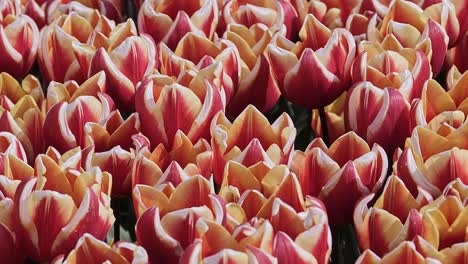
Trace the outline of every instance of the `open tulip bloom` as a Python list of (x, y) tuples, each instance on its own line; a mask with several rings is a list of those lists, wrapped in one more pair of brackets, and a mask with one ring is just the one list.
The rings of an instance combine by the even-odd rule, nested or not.
[(413, 263), (468, 264), (468, 0), (53, 0), (0, 0), (0, 263), (114, 263), (131, 264), (188, 263), (244, 264)]

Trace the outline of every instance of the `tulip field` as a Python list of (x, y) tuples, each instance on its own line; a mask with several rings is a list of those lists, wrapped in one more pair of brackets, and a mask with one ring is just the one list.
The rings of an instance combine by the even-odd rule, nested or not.
[(468, 264), (468, 0), (13, 0), (0, 0), (0, 264), (32, 263), (197, 264), (348, 264)]

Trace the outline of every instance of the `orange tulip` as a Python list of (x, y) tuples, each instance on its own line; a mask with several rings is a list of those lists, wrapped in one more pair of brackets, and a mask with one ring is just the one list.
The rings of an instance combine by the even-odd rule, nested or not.
[(0, 16), (0, 60), (0, 72), (6, 72), (12, 75), (16, 78), (20, 78), (27, 74), (35, 61), (39, 45), (39, 41), (40, 37), (38, 28), (32, 19), (28, 16), (19, 14), (18, 16), (10, 15), (3, 17)]
[(215, 183), (220, 184), (222, 181), (222, 177), (225, 165), (230, 159), (249, 167), (260, 162), (265, 162), (272, 165), (277, 164), (288, 164), (294, 147), (293, 143), (295, 138), (296, 132), (292, 121), (288, 115), (284, 113), (272, 124), (270, 125), (267, 119), (254, 106), (250, 105), (231, 123), (222, 112), (218, 113), (214, 118), (211, 125), (211, 132), (212, 138), (211, 143), (213, 154), (213, 170)]
[(140, 9), (138, 17), (138, 27), (140, 31), (151, 36), (156, 43), (163, 42), (171, 49), (175, 49), (181, 39), (189, 32), (212, 39), (218, 23), (219, 12), (216, 0), (198, 0), (187, 3), (183, 1), (159, 0), (150, 0), (143, 3)]
[(64, 256), (57, 257), (52, 263), (56, 264), (65, 263), (73, 264), (78, 263), (104, 263), (106, 262), (124, 264), (145, 264), (149, 263), (148, 259), (148, 255), (144, 248), (128, 242), (122, 241), (115, 244), (111, 247), (105, 243), (86, 233), (81, 237), (73, 250), (66, 257)]
[[(357, 201), (366, 194), (378, 192), (381, 188), (386, 177), (388, 165), (387, 156), (381, 146), (375, 145), (370, 149), (367, 143), (353, 132), (349, 132), (340, 137), (328, 148), (325, 145), (321, 139), (314, 139), (307, 148), (305, 152), (297, 151), (294, 155), (292, 166), (292, 171), (297, 174), (301, 185), (302, 191), (306, 194), (318, 197), (323, 201), (327, 207), (331, 223), (338, 226), (351, 222), (352, 216), (352, 211)], [(345, 201), (341, 198), (343, 193), (347, 193), (348, 195)]]

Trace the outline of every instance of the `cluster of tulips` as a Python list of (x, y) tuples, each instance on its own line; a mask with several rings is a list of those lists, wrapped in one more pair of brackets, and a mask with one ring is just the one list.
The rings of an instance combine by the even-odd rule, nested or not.
[[(468, 0), (150, 0), (142, 1), (104, 0), (0, 0), (0, 253), (3, 263), (43, 262), (58, 263), (286, 263), (338, 263), (333, 252), (341, 242), (332, 233), (350, 225), (359, 247), (356, 263), (468, 263)], [(127, 197), (132, 200), (134, 242), (109, 238), (108, 234), (121, 216), (111, 201)], [(306, 125), (314, 136), (304, 150), (296, 145), (301, 136), (297, 127)], [(294, 115), (294, 109), (305, 109), (306, 119)]]

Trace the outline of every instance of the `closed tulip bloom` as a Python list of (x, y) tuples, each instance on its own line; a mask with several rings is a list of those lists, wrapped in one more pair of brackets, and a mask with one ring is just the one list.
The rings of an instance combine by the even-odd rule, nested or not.
[(411, 104), (410, 119), (411, 128), (418, 126), (428, 127), (429, 128), (436, 131), (444, 123), (454, 128), (458, 128), (465, 122), (468, 111), (468, 103), (467, 96), (465, 93), (465, 84), (468, 80), (468, 71), (456, 80), (452, 78), (447, 80), (451, 80), (450, 89), (446, 91), (434, 80), (429, 80), (425, 85), (423, 89), (421, 98), (416, 100)]
[(217, 88), (225, 94), (226, 102), (229, 103), (239, 86), (241, 71), (241, 60), (236, 46), (228, 40), (224, 39), (218, 39), (212, 42), (208, 38), (191, 33), (187, 33), (178, 43), (176, 49), (172, 50), (163, 43), (159, 44), (159, 55), (160, 73), (177, 78), (179, 83), (191, 88), (199, 97), (203, 98), (206, 94), (205, 81), (209, 80), (215, 84)]
[(398, 88), (410, 104), (414, 98), (420, 98), (424, 84), (428, 80), (432, 77), (431, 67), (426, 55), (422, 52), (412, 49), (389, 48), (395, 43), (392, 44), (393, 38), (386, 38), (382, 44), (369, 41), (362, 41), (359, 46), (359, 54), (353, 64), (352, 69), (352, 79), (354, 83), (361, 81), (369, 81), (374, 85), (381, 88), (391, 87)]
[(20, 160), (26, 162), (27, 164), (27, 157), (24, 149), (21, 143), (16, 137), (16, 136), (8, 132), (0, 132), (0, 173), (1, 175), (5, 175), (6, 156), (12, 155)]
[(65, 263), (69, 264), (80, 263), (102, 263), (106, 262), (122, 264), (149, 264), (148, 255), (144, 248), (129, 242), (123, 241), (118, 242), (112, 246), (112, 247), (89, 234), (84, 234), (78, 241), (75, 247), (66, 257), (64, 256), (57, 257), (52, 263), (56, 264)]
[(312, 15), (308, 15), (299, 34), (302, 41), (296, 44), (278, 36), (277, 45), (270, 44), (268, 50), (268, 56), (283, 95), (292, 102), (308, 109), (322, 107), (327, 105), (334, 101), (340, 95), (349, 88), (350, 80), (350, 69), (356, 53), (355, 42), (349, 31), (342, 29), (336, 29), (332, 32), (322, 24)]
[[(461, 37), (459, 43), (454, 47), (447, 52), (447, 61), (448, 65), (452, 65), (457, 66), (459, 70), (463, 72), (468, 70), (468, 65), (467, 61), (462, 59), (466, 57), (467, 52), (468, 48), (468, 33), (465, 33), (465, 35)], [(467, 20), (466, 19), (468, 25), (468, 18)]]
[[(142, 128), (142, 133), (148, 137), (152, 147), (155, 147), (162, 143), (166, 149), (170, 149), (174, 141), (177, 131), (183, 132), (194, 144), (201, 138), (209, 138), (209, 124), (214, 115), (225, 108), (225, 102), (222, 94), (212, 82), (205, 80), (206, 95), (203, 97), (199, 97), (189, 88), (176, 83), (171, 77), (155, 74), (145, 80), (139, 87), (136, 96), (136, 109), (140, 117)], [(156, 127), (152, 124), (158, 124)]]
[(85, 124), (88, 122), (99, 122), (105, 120), (113, 109), (113, 103), (109, 96), (102, 93), (98, 93), (98, 97), (90, 96), (86, 95), (77, 97), (77, 98), (69, 103), (63, 101), (58, 103), (51, 107), (46, 116), (44, 122), (44, 127), (45, 141), (47, 145), (55, 147), (62, 153), (78, 146), (85, 147), (86, 136), (85, 133)]
[(262, 112), (268, 112), (275, 104), (280, 96), (280, 91), (274, 78), (273, 71), (269, 62), (266, 56), (266, 50), (267, 46), (272, 40), (272, 34), (267, 27), (261, 24), (256, 24), (248, 28), (242, 25), (229, 25), (223, 37), (229, 40), (236, 46), (242, 60), (243, 61), (239, 86), (232, 100), (228, 106), (228, 110), (230, 114), (235, 115), (241, 112), (249, 103), (254, 105)]
[[(370, 193), (376, 193), (381, 189), (387, 173), (388, 165), (387, 156), (384, 150), (379, 145), (374, 145), (371, 149), (367, 143), (353, 132), (349, 132), (339, 138), (328, 148), (326, 147), (321, 139), (316, 139), (311, 142), (305, 152), (297, 151), (294, 156), (292, 169), (298, 176), (303, 193), (317, 197), (323, 200), (327, 208), (331, 223), (335, 225), (340, 226), (351, 222), (353, 209), (357, 201), (362, 197)], [(346, 201), (340, 199), (342, 193), (348, 193)]]
[(179, 130), (175, 136), (174, 141), (170, 149), (166, 149), (162, 143), (158, 145), (151, 151), (149, 140), (140, 134), (133, 137), (135, 141), (146, 141), (146, 143), (136, 147), (135, 161), (132, 170), (132, 184), (133, 188), (137, 184), (142, 184), (152, 186), (157, 186), (168, 181), (176, 186), (182, 181), (190, 175), (199, 174), (209, 178), (211, 173), (212, 153), (209, 144), (206, 140), (201, 139), (194, 145), (187, 136)]
[(198, 0), (187, 3), (183, 1), (157, 0), (150, 0), (142, 4), (138, 16), (138, 27), (140, 31), (151, 36), (156, 43), (163, 42), (171, 49), (175, 49), (179, 41), (189, 32), (212, 39), (214, 35), (218, 22), (219, 16), (218, 6), (216, 0)]
[(23, 97), (27, 95), (31, 96), (41, 110), (44, 102), (44, 96), (41, 85), (39, 79), (32, 75), (27, 75), (20, 83), (11, 75), (6, 72), (2, 72), (0, 75), (0, 106), (5, 110), (11, 111), (15, 104), (20, 101)]
[(386, 88), (382, 89), (375, 86), (369, 82), (359, 82), (352, 87), (347, 94), (344, 113), (345, 118), (345, 126), (348, 131), (351, 130), (355, 132), (370, 144), (376, 143), (383, 147), (388, 155), (392, 155), (394, 150), (398, 147), (402, 147), (406, 138), (410, 135), (409, 122), (409, 115), (410, 105), (400, 91), (401, 88), (397, 89), (393, 88)]
[(89, 233), (101, 240), (104, 239), (114, 220), (109, 200), (111, 181), (111, 175), (101, 172), (98, 168), (85, 172), (81, 172), (71, 169), (63, 173), (58, 172), (57, 166), (49, 162), (45, 167), (46, 173), (22, 182), (18, 188), (15, 196), (16, 212), (18, 221), (17, 230), (25, 255), (36, 261), (50, 261), (60, 254), (68, 254), (73, 248), (84, 233)]
[(75, 54), (73, 47), (74, 43), (84, 43), (91, 42), (96, 38), (102, 38), (102, 34), (107, 37), (115, 26), (115, 23), (101, 15), (98, 11), (94, 10), (91, 14), (81, 14), (74, 11), (69, 14), (62, 15), (55, 20), (49, 25), (44, 28), (41, 33), (40, 46), (38, 54), (38, 60), (42, 75), (48, 82), (53, 81), (64, 82), (68, 80), (74, 80), (80, 84), (87, 78), (87, 71), (81, 71), (79, 58)]
[(336, 28), (343, 27), (345, 21), (347, 20), (342, 21), (341, 17), (343, 10), (334, 6), (329, 5), (326, 1), (318, 0), (314, 0), (310, 1), (306, 0), (294, 0), (290, 2), (294, 7), (298, 15), (297, 24), (301, 27), (308, 14), (311, 14), (319, 20), (319, 21), (330, 29), (334, 29)]
[(288, 164), (294, 147), (293, 143), (296, 135), (296, 130), (289, 116), (284, 112), (272, 125), (254, 106), (250, 105), (231, 123), (221, 111), (213, 120), (211, 126), (211, 132), (212, 138), (211, 143), (213, 154), (213, 170), (215, 183), (221, 184), (225, 165), (229, 160), (233, 160), (242, 164), (248, 167), (260, 162), (266, 162), (270, 164)]
[[(403, 151), (396, 164), (396, 172), (402, 179), (414, 194), (416, 186), (423, 188), (429, 192), (434, 197), (438, 197), (448, 183), (457, 178), (466, 184), (468, 181), (468, 174), (466, 165), (468, 152), (468, 144), (466, 140), (466, 136), (468, 129), (468, 124), (466, 121), (462, 126), (456, 129), (443, 125), (436, 131), (422, 127), (416, 127), (413, 131), (411, 137), (407, 139), (404, 151)], [(434, 144), (425, 144), (422, 142), (434, 142)]]
[(21, 78), (27, 74), (35, 61), (39, 45), (39, 40), (40, 38), (39, 31), (34, 21), (29, 17), (25, 15), (10, 15), (0, 18), (0, 59), (2, 62), (0, 65), (0, 72), (6, 72), (17, 78)]

